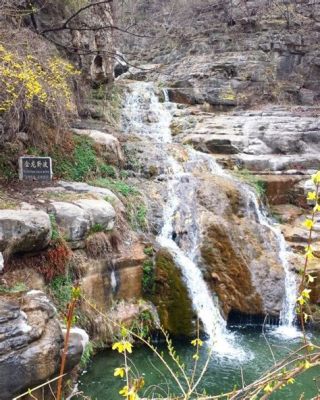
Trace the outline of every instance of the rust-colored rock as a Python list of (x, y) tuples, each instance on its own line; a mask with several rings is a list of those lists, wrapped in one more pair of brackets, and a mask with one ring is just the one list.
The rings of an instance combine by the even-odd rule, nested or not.
[(278, 248), (273, 232), (258, 222), (254, 207), (244, 189), (233, 180), (215, 176), (199, 175), (198, 196), (200, 203), (199, 213), (203, 239), (201, 249), (202, 257), (206, 267), (205, 277), (213, 291), (218, 295), (222, 309), (227, 316), (230, 310), (247, 314), (263, 314), (278, 315), (282, 304), (284, 289), (284, 271), (278, 256)]

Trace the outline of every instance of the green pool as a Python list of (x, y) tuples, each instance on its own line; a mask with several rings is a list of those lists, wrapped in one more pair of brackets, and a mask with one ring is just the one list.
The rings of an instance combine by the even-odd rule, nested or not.
[[(212, 358), (199, 390), (212, 395), (232, 390), (235, 386), (242, 387), (242, 379), (247, 384), (257, 378), (274, 363), (274, 358), (278, 360), (300, 345), (300, 338), (284, 338), (274, 332), (274, 328), (266, 328), (264, 337), (261, 327), (250, 327), (240, 328), (232, 328), (233, 341), (239, 351), (232, 357), (221, 356)], [(101, 353), (94, 357), (87, 369), (81, 376), (79, 382), (79, 389), (93, 400), (114, 400), (123, 398), (118, 394), (119, 389), (125, 385), (124, 381), (113, 376), (114, 369), (122, 364), (123, 360), (121, 356), (114, 351), (109, 350)], [(136, 373), (144, 376), (145, 382), (145, 388), (141, 391), (140, 396), (145, 396), (149, 398), (165, 397), (169, 394), (176, 394), (176, 386), (156, 356), (144, 347), (135, 346), (131, 360), (131, 367)], [(272, 396), (272, 399), (291, 400), (298, 400), (303, 392), (305, 399), (310, 399), (318, 393), (317, 382), (320, 389), (320, 368), (305, 371), (297, 380), (295, 384), (288, 386)], [(187, 342), (176, 342), (175, 346), (178, 353), (186, 364), (188, 370), (192, 372), (194, 348)], [(208, 350), (203, 345), (200, 365), (204, 362)], [(315, 334), (311, 335), (314, 342), (319, 342)], [(159, 345), (160, 350), (165, 351), (165, 346)]]

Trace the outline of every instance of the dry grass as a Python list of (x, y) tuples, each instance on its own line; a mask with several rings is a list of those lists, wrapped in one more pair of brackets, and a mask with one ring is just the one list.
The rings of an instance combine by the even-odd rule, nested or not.
[(37, 193), (41, 193), (41, 197), (46, 200), (51, 200), (65, 202), (73, 202), (79, 200), (86, 199), (91, 199), (98, 200), (102, 199), (98, 196), (92, 193), (77, 193), (69, 191), (48, 191), (42, 190)]
[(15, 209), (18, 205), (16, 201), (11, 198), (6, 193), (1, 190), (0, 191), (0, 209)]
[(85, 245), (86, 245), (86, 251), (89, 257), (96, 259), (102, 259), (107, 257), (113, 252), (118, 252), (118, 245), (120, 240), (118, 234), (114, 232), (107, 233), (103, 232), (97, 232), (87, 237)]
[(62, 240), (59, 240), (54, 243), (52, 247), (48, 248), (47, 250), (35, 255), (31, 254), (19, 255), (12, 256), (5, 265), (5, 272), (21, 269), (32, 268), (40, 274), (44, 279), (46, 283), (49, 283), (54, 277), (65, 274), (69, 261), (70, 261), (72, 252)]

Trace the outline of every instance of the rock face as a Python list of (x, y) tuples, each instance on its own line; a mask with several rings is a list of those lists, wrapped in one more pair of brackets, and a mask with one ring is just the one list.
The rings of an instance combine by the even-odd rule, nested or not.
[[(107, 2), (102, 4), (98, 3), (75, 15), (76, 11), (81, 8), (81, 4), (77, 3), (57, 3), (54, 7), (50, 4), (45, 4), (40, 0), (36, 0), (35, 5), (38, 9), (37, 13), (33, 15), (32, 20), (29, 25), (33, 26), (39, 31), (46, 31), (45, 35), (51, 39), (54, 43), (59, 43), (64, 47), (74, 54), (74, 60), (93, 82), (97, 83), (106, 82), (111, 82), (113, 79), (114, 58), (110, 55), (114, 49), (112, 29), (101, 29), (102, 26), (111, 26), (113, 23), (113, 12), (111, 2)], [(51, 28), (64, 25), (65, 20), (74, 15), (69, 24), (76, 28), (57, 30)], [(85, 26), (90, 29), (81, 29)], [(32, 19), (28, 15), (26, 19)]]
[(10, 210), (0, 210), (0, 251), (9, 250), (10, 253), (35, 251), (44, 249), (48, 245), (51, 238), (51, 224), (48, 214), (42, 211), (36, 211), (30, 210), (26, 211)]
[(161, 250), (156, 254), (155, 267), (155, 284), (154, 293), (150, 295), (150, 300), (156, 305), (162, 327), (175, 336), (193, 336), (196, 330), (195, 325), (196, 316), (194, 312), (191, 300), (180, 271), (175, 265), (171, 256), (166, 250)]
[[(60, 360), (60, 353), (63, 343), (63, 339), (60, 325), (56, 317), (56, 311), (46, 296), (41, 291), (31, 291), (22, 297), (20, 306), (18, 301), (11, 298), (0, 297), (0, 304), (1, 313), (0, 322), (1, 335), (0, 344), (0, 371), (1, 375), (0, 388), (1, 393), (0, 398), (6, 400), (30, 388), (32, 388), (50, 378), (58, 371)], [(69, 362), (69, 369), (72, 369), (80, 360), (83, 350), (82, 346), (77, 348), (77, 351), (70, 352)]]
[[(91, 303), (96, 305), (98, 309), (110, 317), (110, 309), (114, 310), (112, 318), (119, 323), (125, 323), (129, 326), (138, 320), (140, 313), (144, 311), (145, 307), (139, 307), (139, 301), (142, 297), (142, 290), (141, 283), (142, 279), (143, 263), (146, 257), (143, 250), (144, 248), (139, 242), (138, 238), (123, 224), (122, 229), (123, 238), (111, 232), (110, 234), (98, 233), (91, 235), (86, 241), (86, 254), (78, 252), (77, 262), (83, 272), (81, 282), (82, 291), (85, 296)], [(99, 343), (110, 344), (112, 340), (112, 334), (117, 331), (117, 327), (97, 313), (90, 307), (84, 303), (82, 310), (88, 322), (87, 327), (91, 340), (97, 340)], [(113, 305), (117, 302), (124, 303), (125, 307), (118, 309)]]
[[(317, 44), (319, 37), (319, 4), (305, 0), (284, 5), (282, 1), (255, 0), (229, 7), (225, 2), (213, 3), (207, 0), (190, 4), (180, 1), (171, 6), (171, 20), (167, 20), (166, 6), (171, 2), (167, 1), (150, 3), (142, 9), (136, 9), (144, 22), (136, 28), (145, 34), (147, 21), (151, 21), (153, 39), (130, 41), (129, 47), (125, 40), (122, 44), (123, 52), (134, 52), (136, 59), (141, 60), (141, 64), (150, 63), (161, 63), (162, 67), (147, 75), (154, 80), (158, 79), (170, 88), (169, 95), (171, 100), (180, 103), (197, 104), (206, 102), (214, 107), (228, 109), (239, 105), (244, 107), (269, 102), (280, 103), (284, 101), (308, 105), (316, 104), (319, 99), (319, 51)], [(158, 36), (166, 33), (169, 28), (174, 45), (170, 41), (158, 40)]]
[(255, 215), (256, 209), (244, 187), (239, 187), (236, 182), (223, 178), (204, 176), (199, 179), (198, 196), (200, 203), (200, 220), (203, 231), (202, 256), (207, 266), (206, 277), (210, 285), (218, 295), (224, 312), (228, 314), (231, 310), (249, 314), (263, 314), (278, 315), (282, 305), (284, 289), (284, 271), (278, 255), (277, 243), (273, 233), (267, 227), (260, 225)]
[(175, 124), (179, 125), (185, 118), (194, 120), (192, 124), (177, 135), (175, 139), (187, 144), (192, 144), (197, 150), (217, 155), (222, 154), (233, 160), (235, 165), (254, 171), (275, 171), (316, 169), (320, 167), (317, 155), (319, 150), (320, 124), (316, 109), (300, 108), (288, 108), (273, 106), (266, 106), (260, 111), (253, 110), (244, 112), (240, 111), (216, 115), (202, 111), (198, 108), (190, 108), (189, 115), (187, 109), (180, 113), (181, 117), (177, 115), (175, 119)]

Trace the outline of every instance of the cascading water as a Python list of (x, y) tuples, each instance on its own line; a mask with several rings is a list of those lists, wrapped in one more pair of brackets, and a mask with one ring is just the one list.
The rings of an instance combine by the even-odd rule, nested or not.
[[(247, 185), (241, 184), (244, 196), (247, 198), (247, 208), (250, 208), (249, 202), (253, 207), (255, 215), (260, 225), (265, 226), (268, 230), (272, 231), (276, 240), (278, 247), (278, 255), (284, 270), (285, 276), (285, 294), (282, 309), (280, 313), (280, 326), (275, 332), (286, 337), (295, 337), (300, 336), (300, 332), (296, 328), (294, 324), (295, 320), (295, 310), (297, 294), (297, 285), (294, 273), (290, 269), (288, 261), (286, 244), (285, 239), (280, 230), (275, 226), (269, 220), (264, 211), (259, 205), (256, 195), (252, 189)], [(198, 161), (206, 160), (208, 166), (212, 173), (225, 177), (229, 179), (234, 179), (231, 175), (226, 173), (212, 158), (210, 155), (201, 154), (199, 157), (199, 152), (192, 150), (193, 159)]]
[[(157, 239), (160, 245), (168, 250), (173, 257), (176, 264), (181, 270), (184, 278), (195, 310), (217, 353), (235, 356), (243, 354), (241, 350), (236, 350), (232, 343), (234, 337), (227, 331), (226, 322), (220, 313), (218, 305), (209, 290), (196, 261), (199, 257), (198, 251), (200, 240), (200, 236), (196, 220), (196, 214), (194, 198), (196, 191), (196, 186), (192, 172), (195, 159), (194, 152), (190, 150), (190, 160), (180, 163), (170, 154), (170, 144), (172, 143), (170, 125), (173, 117), (169, 109), (175, 106), (171, 103), (160, 103), (151, 83), (139, 83), (130, 84), (131, 89), (125, 105), (127, 121), (123, 121), (125, 130), (147, 137), (157, 146), (161, 146), (166, 155), (166, 175), (168, 183), (168, 199), (164, 208), (164, 224), (160, 234)], [(143, 123), (147, 112), (156, 114), (155, 122), (147, 124)], [(178, 239), (176, 230), (177, 218), (178, 220), (179, 230), (184, 233)], [(211, 167), (215, 162), (211, 160)]]
[(298, 337), (300, 334), (294, 325), (295, 319), (295, 309), (297, 294), (297, 285), (294, 273), (290, 269), (288, 261), (286, 244), (285, 239), (280, 230), (270, 222), (268, 218), (259, 206), (256, 196), (251, 190), (247, 190), (249, 202), (253, 205), (255, 213), (260, 224), (266, 227), (273, 232), (277, 242), (279, 251), (278, 252), (279, 258), (282, 264), (285, 274), (285, 295), (281, 312), (280, 313), (280, 325), (276, 332), (284, 336), (291, 337)]

